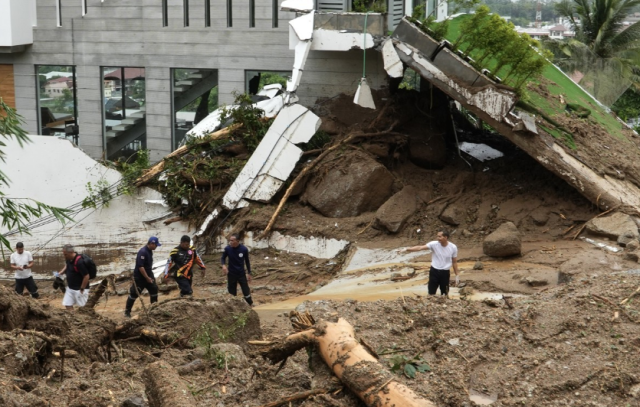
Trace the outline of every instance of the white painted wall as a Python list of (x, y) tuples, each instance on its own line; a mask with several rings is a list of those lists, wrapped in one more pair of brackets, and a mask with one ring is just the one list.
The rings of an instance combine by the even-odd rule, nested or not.
[(35, 19), (35, 0), (0, 0), (0, 47), (7, 47), (30, 44), (33, 44), (33, 27)]
[[(137, 250), (147, 243), (149, 236), (158, 236), (163, 245), (156, 250), (154, 260), (166, 258), (171, 248), (177, 245), (181, 236), (193, 232), (186, 223), (177, 222), (167, 226), (161, 220), (146, 222), (167, 215), (167, 208), (160, 204), (162, 198), (158, 192), (148, 188), (140, 188), (136, 195), (115, 197), (107, 207), (96, 210), (87, 208), (75, 216), (74, 221), (62, 227), (57, 221), (31, 230), (31, 235), (12, 235), (8, 237), (13, 247), (17, 241), (24, 241), (26, 250), (38, 252), (34, 255), (36, 263), (35, 272), (49, 272), (62, 266), (61, 246), (68, 243), (75, 245), (79, 252), (88, 250), (98, 265), (99, 273), (116, 272), (133, 269)], [(30, 198), (55, 206), (65, 208), (80, 202), (88, 195), (86, 186), (89, 182), (95, 184), (102, 178), (111, 184), (121, 179), (120, 173), (97, 162), (68, 141), (54, 137), (40, 136), (31, 136), (32, 142), (21, 148), (15, 140), (7, 140), (7, 146), (2, 148), (6, 155), (6, 162), (0, 162), (0, 169), (12, 180), (9, 189), (3, 188), (3, 193), (12, 198)], [(8, 231), (0, 228), (0, 234)], [(147, 204), (146, 200), (156, 200)]]

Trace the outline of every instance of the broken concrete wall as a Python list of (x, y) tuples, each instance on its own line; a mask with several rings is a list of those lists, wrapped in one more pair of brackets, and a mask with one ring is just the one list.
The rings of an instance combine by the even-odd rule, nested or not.
[[(32, 142), (21, 148), (15, 140), (9, 140), (3, 150), (6, 154), (6, 162), (0, 162), (0, 168), (11, 180), (10, 188), (4, 188), (3, 193), (12, 198), (29, 198), (62, 208), (73, 207), (77, 209), (73, 216), (74, 220), (63, 227), (56, 221), (45, 223), (40, 220), (39, 225), (29, 230), (31, 235), (12, 234), (7, 236), (13, 246), (18, 241), (24, 242), (25, 249), (33, 253), (35, 261), (34, 272), (47, 274), (62, 267), (61, 247), (65, 244), (73, 244), (79, 252), (88, 252), (97, 263), (99, 273), (118, 272), (133, 269), (136, 251), (145, 244), (150, 236), (158, 236), (163, 245), (155, 251), (155, 260), (164, 259), (183, 234), (189, 234), (191, 230), (186, 223), (176, 222), (167, 226), (161, 221), (172, 214), (162, 204), (162, 197), (157, 191), (142, 187), (132, 196), (117, 196), (110, 201), (107, 207), (82, 209), (81, 204), (84, 198), (88, 196), (87, 185), (95, 189), (103, 185), (113, 185), (122, 179), (120, 173), (99, 163), (68, 141), (53, 137), (31, 136)], [(9, 230), (1, 229), (0, 233), (6, 234)]]
[(620, 205), (629, 207), (637, 213), (640, 208), (640, 188), (630, 181), (599, 173), (555, 141), (553, 137), (539, 128), (537, 136), (531, 131), (521, 131), (529, 128), (532, 124), (510, 113), (517, 100), (516, 94), (505, 87), (496, 85), (454, 53), (444, 47), (434, 58), (434, 41), (415, 26), (404, 19), (394, 34), (394, 45), (401, 60), (420, 75), (488, 124), (556, 175), (570, 184), (589, 200), (604, 210)]

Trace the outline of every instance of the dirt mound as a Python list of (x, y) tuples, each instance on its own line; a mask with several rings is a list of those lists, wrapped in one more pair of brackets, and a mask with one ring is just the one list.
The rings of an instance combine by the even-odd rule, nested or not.
[(209, 344), (221, 342), (229, 342), (244, 346), (247, 340), (261, 338), (262, 334), (258, 315), (242, 299), (225, 296), (208, 300), (189, 298), (181, 298), (171, 299), (154, 304), (148, 311), (148, 316), (144, 314), (127, 322), (118, 328), (116, 338), (128, 338), (141, 335), (154, 340), (158, 340), (165, 344), (181, 340), (186, 342), (195, 335), (202, 334), (209, 338)]

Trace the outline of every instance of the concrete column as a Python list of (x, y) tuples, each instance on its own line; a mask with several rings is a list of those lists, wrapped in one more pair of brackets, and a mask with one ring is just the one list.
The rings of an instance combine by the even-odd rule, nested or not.
[(172, 137), (171, 118), (173, 114), (172, 110), (171, 95), (171, 74), (169, 68), (145, 68), (146, 84), (146, 130), (147, 148), (150, 152), (150, 162), (157, 162), (172, 151)]

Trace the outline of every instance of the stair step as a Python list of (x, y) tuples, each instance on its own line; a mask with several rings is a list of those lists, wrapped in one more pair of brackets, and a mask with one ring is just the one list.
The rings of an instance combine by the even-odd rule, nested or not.
[(145, 112), (143, 111), (138, 111), (140, 112), (136, 112), (129, 115), (128, 116), (129, 119), (138, 119), (136, 120), (144, 119), (145, 115)]
[(201, 73), (192, 73), (186, 78), (189, 79), (201, 79), (205, 77), (205, 75)]
[(122, 124), (134, 125), (142, 119), (141, 117), (137, 117), (133, 115), (131, 115), (127, 118), (122, 120), (121, 123)]
[(178, 86), (192, 86), (192, 85), (197, 82), (194, 80), (183, 80), (181, 81), (176, 82), (177, 87)]
[(106, 137), (111, 138), (117, 137), (118, 135), (122, 133), (122, 131), (117, 131), (111, 130), (106, 132)]
[(175, 93), (179, 93), (184, 91), (184, 90), (188, 88), (186, 87), (176, 86), (175, 85), (173, 89)]
[(133, 126), (130, 124), (119, 124), (121, 125), (114, 126), (113, 125), (112, 130), (120, 131), (124, 131), (128, 129)]

